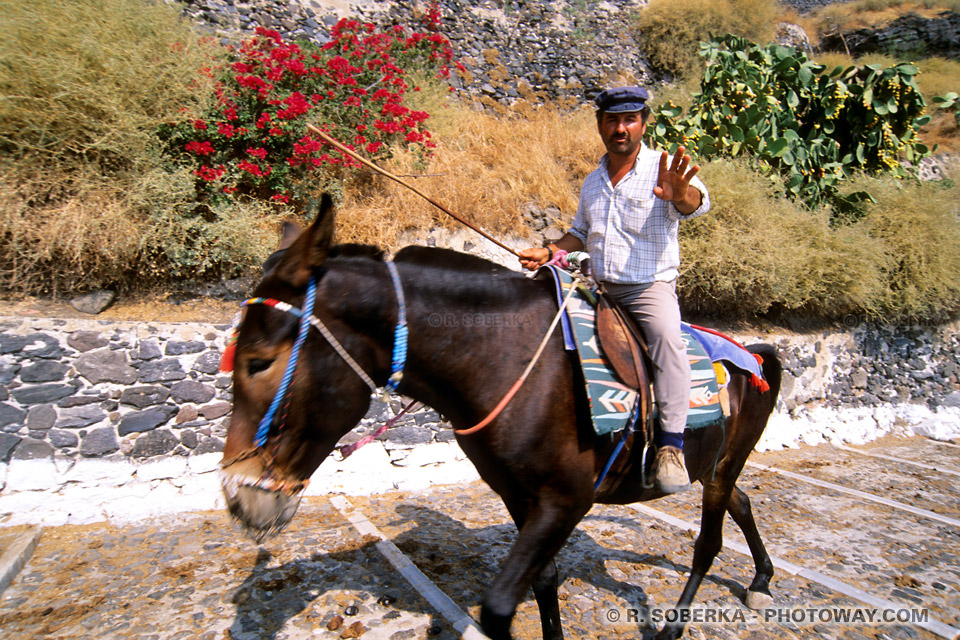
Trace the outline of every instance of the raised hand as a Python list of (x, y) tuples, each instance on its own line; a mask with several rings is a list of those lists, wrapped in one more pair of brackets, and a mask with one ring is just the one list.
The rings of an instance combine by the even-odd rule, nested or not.
[(684, 203), (691, 204), (696, 208), (699, 204), (699, 192), (692, 194), (689, 187), (691, 179), (701, 170), (699, 165), (690, 166), (691, 157), (685, 154), (685, 147), (679, 146), (668, 165), (669, 154), (665, 151), (661, 155), (659, 166), (657, 185), (654, 189), (654, 193), (658, 198), (679, 205)]

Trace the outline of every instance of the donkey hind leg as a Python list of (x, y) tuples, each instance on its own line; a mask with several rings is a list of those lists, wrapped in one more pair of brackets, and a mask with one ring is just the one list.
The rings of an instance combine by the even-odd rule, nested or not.
[(544, 640), (563, 640), (557, 595), (558, 581), (554, 557), (584, 514), (559, 504), (546, 507), (541, 504), (525, 510), (510, 509), (519, 528), (519, 534), (499, 574), (484, 594), (481, 611), (481, 626), (485, 634), (493, 640), (507, 640), (511, 638), (510, 625), (518, 604), (532, 585), (540, 611)]
[(745, 536), (755, 564), (756, 574), (744, 597), (744, 602), (747, 607), (755, 610), (768, 608), (772, 603), (772, 598), (769, 588), (774, 572), (773, 564), (764, 546), (755, 522), (749, 499), (745, 493), (735, 486), (727, 507), (728, 511)]
[[(691, 573), (675, 608), (678, 613), (688, 609), (702, 581), (722, 546), (722, 526), (730, 491), (724, 492), (716, 486), (708, 483), (704, 488), (703, 506), (700, 531), (695, 543), (693, 560), (691, 564)], [(682, 635), (685, 625), (682, 618), (679, 614), (673, 623), (667, 623), (657, 635), (655, 640), (675, 640)]]

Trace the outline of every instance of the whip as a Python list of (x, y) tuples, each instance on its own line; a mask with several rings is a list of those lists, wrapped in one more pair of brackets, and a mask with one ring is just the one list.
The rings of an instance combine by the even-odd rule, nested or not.
[(366, 166), (404, 186), (423, 198), (436, 207), (459, 222), (515, 256), (520, 257), (519, 253), (440, 204), (414, 186), (359, 155), (313, 125), (307, 124), (308, 130), (350, 157), (360, 162)]

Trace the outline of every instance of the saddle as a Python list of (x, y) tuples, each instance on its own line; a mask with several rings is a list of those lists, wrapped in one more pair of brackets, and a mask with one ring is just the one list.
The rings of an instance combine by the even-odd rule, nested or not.
[[(648, 439), (652, 437), (657, 409), (652, 387), (655, 366), (650, 357), (641, 332), (628, 312), (600, 286), (578, 282), (567, 271), (552, 266), (542, 269), (539, 277), (551, 277), (555, 283), (558, 300), (563, 298), (563, 291), (576, 286), (577, 292), (569, 299), (563, 324), (566, 350), (577, 351), (590, 404), (594, 430), (598, 436), (609, 435), (627, 428), (640, 428)], [(691, 387), (687, 429), (697, 429), (720, 423), (730, 414), (726, 386), (728, 371), (720, 361), (761, 373), (754, 356), (728, 338), (684, 323), (681, 334), (691, 366)]]

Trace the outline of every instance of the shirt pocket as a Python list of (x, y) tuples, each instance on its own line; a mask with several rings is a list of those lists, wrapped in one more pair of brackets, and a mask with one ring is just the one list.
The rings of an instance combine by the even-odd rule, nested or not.
[(649, 197), (640, 197), (622, 196), (621, 218), (624, 231), (631, 236), (649, 241), (655, 241), (663, 228), (662, 223), (658, 223), (655, 213), (656, 209), (652, 201), (653, 195)]

